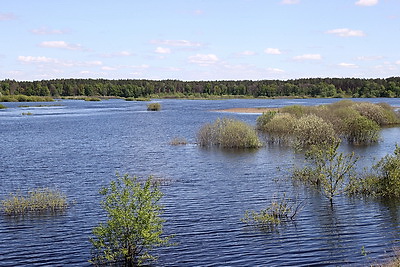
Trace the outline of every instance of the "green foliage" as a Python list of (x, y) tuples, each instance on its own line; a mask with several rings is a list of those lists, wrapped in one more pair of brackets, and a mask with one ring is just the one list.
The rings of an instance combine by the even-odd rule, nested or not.
[(153, 103), (151, 103), (147, 104), (147, 110), (150, 111), (160, 111), (161, 109), (161, 104), (157, 102)]
[(86, 101), (101, 101), (101, 99), (97, 97), (87, 97), (83, 99)]
[(294, 129), (294, 133), (296, 140), (296, 146), (303, 147), (309, 147), (313, 145), (334, 143), (337, 139), (333, 126), (330, 122), (325, 121), (321, 118), (315, 115), (311, 114), (312, 115), (307, 115), (302, 117), (296, 121)]
[(368, 174), (361, 178), (353, 179), (351, 183), (348, 188), (348, 192), (351, 194), (360, 194), (376, 196), (388, 198), (400, 198), (400, 148), (397, 144), (393, 154), (394, 155), (387, 155), (380, 160), (377, 164), (373, 166), (373, 172)]
[(34, 189), (24, 194), (20, 192), (11, 193), (7, 199), (1, 201), (2, 210), (8, 215), (21, 215), (29, 213), (42, 213), (47, 211), (54, 212), (61, 211), (65, 210), (68, 206), (68, 204), (66, 196), (58, 190), (51, 189), (47, 188), (37, 188), (39, 189)]
[(99, 193), (105, 197), (101, 203), (102, 207), (107, 213), (108, 220), (93, 229), (93, 234), (96, 236), (90, 240), (94, 247), (93, 257), (91, 261), (96, 264), (118, 263), (122, 263), (126, 266), (136, 266), (148, 261), (156, 260), (155, 256), (150, 254), (151, 250), (159, 246), (169, 245), (169, 241), (170, 237), (162, 237), (164, 220), (161, 217), (163, 207), (158, 203), (163, 195), (159, 188), (159, 184), (153, 181), (151, 176), (144, 181), (140, 181), (137, 177), (131, 177), (127, 174), (123, 176), (117, 174), (116, 179), (112, 181), (108, 187), (104, 187)]
[(375, 122), (367, 118), (360, 115), (349, 118), (344, 121), (345, 125), (343, 135), (346, 140), (350, 143), (359, 144), (365, 144), (377, 142), (379, 139), (379, 133), (380, 129), (379, 125)]
[(140, 97), (136, 98), (132, 97), (125, 98), (126, 101), (151, 101), (151, 100), (150, 98)]
[(276, 111), (267, 111), (269, 112), (264, 112), (262, 115), (257, 118), (256, 124), (256, 128), (263, 131), (266, 131), (265, 126), (266, 128), (266, 126), (277, 113)]
[(23, 112), (22, 115), (29, 115), (27, 116), (33, 115), (33, 113), (29, 112)]
[(7, 95), (1, 96), (0, 94), (0, 102), (50, 102), (54, 101), (54, 99), (50, 97), (44, 96), (36, 96), (18, 95)]
[(297, 203), (287, 198), (285, 193), (282, 198), (272, 201), (270, 205), (265, 209), (261, 210), (257, 212), (253, 210), (246, 210), (244, 217), (240, 220), (246, 224), (264, 231), (269, 231), (274, 229), (279, 225), (284, 222), (293, 221), (295, 217), (298, 213), (301, 207), (302, 203)]
[(307, 151), (307, 158), (310, 164), (302, 169), (296, 170), (293, 174), (293, 178), (307, 183), (313, 185), (330, 200), (331, 204), (333, 203), (333, 198), (344, 190), (345, 185), (355, 178), (354, 168), (358, 158), (355, 157), (354, 153), (346, 154), (337, 151), (341, 142), (337, 142), (333, 144), (327, 144), (323, 146), (313, 146), (311, 149)]
[(7, 107), (1, 104), (0, 105), (0, 109), (6, 109)]
[(200, 146), (217, 146), (225, 148), (257, 148), (261, 146), (257, 133), (253, 127), (244, 122), (239, 120), (226, 118), (218, 119), (212, 124), (208, 123), (202, 126), (197, 135), (197, 141)]
[[(305, 147), (319, 143), (334, 142), (339, 138), (350, 143), (359, 144), (370, 144), (378, 141), (380, 128), (382, 126), (400, 124), (399, 116), (389, 104), (375, 104), (364, 102), (355, 102), (348, 100), (343, 100), (329, 105), (314, 106), (310, 107), (295, 105), (282, 108), (278, 114), (264, 114), (257, 119), (257, 129), (267, 133), (272, 141), (279, 140), (294, 141), (297, 146)], [(281, 117), (285, 114), (290, 115), (290, 117)]]

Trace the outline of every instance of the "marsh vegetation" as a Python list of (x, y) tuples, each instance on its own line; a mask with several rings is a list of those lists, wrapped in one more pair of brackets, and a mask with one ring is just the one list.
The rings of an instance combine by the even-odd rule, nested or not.
[(153, 103), (151, 103), (147, 104), (147, 110), (150, 111), (160, 111), (161, 109), (161, 104), (157, 102)]

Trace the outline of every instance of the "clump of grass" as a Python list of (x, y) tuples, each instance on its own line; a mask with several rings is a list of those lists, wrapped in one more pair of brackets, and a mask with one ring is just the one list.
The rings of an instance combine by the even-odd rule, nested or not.
[(186, 139), (181, 137), (176, 137), (174, 138), (170, 141), (171, 146), (172, 145), (176, 145), (174, 146), (181, 145), (186, 145), (188, 143)]
[(33, 115), (33, 113), (29, 112), (23, 112), (22, 115), (29, 115), (27, 116)]
[(0, 105), (0, 109), (6, 109), (7, 107), (1, 104)]
[(101, 101), (101, 99), (97, 97), (88, 97), (83, 100), (87, 101)]
[(293, 221), (300, 210), (302, 206), (302, 203), (297, 203), (287, 198), (285, 193), (282, 198), (272, 201), (268, 207), (257, 212), (253, 210), (246, 210), (244, 217), (240, 220), (246, 224), (264, 231), (269, 231), (273, 230), (282, 223), (287, 222)]
[(153, 103), (151, 103), (147, 104), (147, 110), (150, 111), (160, 111), (161, 109), (161, 104), (157, 102)]
[(200, 146), (207, 146), (205, 147), (216, 146), (226, 148), (257, 148), (261, 146), (257, 133), (253, 127), (244, 122), (239, 120), (226, 118), (218, 119), (212, 124), (208, 123), (202, 126), (197, 135), (197, 141)]
[(20, 193), (22, 192), (11, 193), (7, 199), (1, 201), (1, 205), (4, 212), (8, 215), (21, 215), (29, 213), (38, 213), (50, 211), (51, 212), (64, 211), (68, 206), (68, 204), (66, 196), (58, 190), (51, 189), (47, 188), (40, 188), (29, 191), (25, 194)]

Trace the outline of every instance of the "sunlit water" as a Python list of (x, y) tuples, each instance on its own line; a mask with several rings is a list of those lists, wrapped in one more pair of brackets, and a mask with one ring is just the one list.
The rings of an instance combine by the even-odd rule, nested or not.
[[(92, 228), (105, 218), (99, 204), (101, 198), (97, 191), (114, 178), (116, 172), (142, 176), (154, 175), (169, 180), (168, 185), (163, 186), (166, 224), (165, 233), (175, 235), (176, 246), (157, 250), (159, 261), (154, 265), (167, 266), (304, 266), (347, 265), (360, 266), (376, 263), (391, 255), (393, 248), (399, 245), (399, 203), (339, 196), (331, 209), (327, 199), (316, 192), (293, 184), (288, 177), (293, 164), (302, 162), (301, 156), (293, 154), (292, 149), (276, 146), (267, 146), (255, 151), (232, 151), (200, 148), (195, 143), (196, 133), (203, 124), (224, 116), (235, 117), (254, 125), (259, 114), (236, 114), (210, 111), (235, 107), (279, 107), (292, 104), (313, 105), (334, 102), (338, 99), (301, 99), (297, 100), (161, 100), (162, 112), (146, 112), (146, 102), (126, 102), (122, 100), (110, 100), (99, 102), (71, 101), (64, 100), (56, 103), (62, 106), (18, 108), (21, 103), (2, 103), (10, 108), (0, 111), (0, 199), (4, 199), (11, 192), (39, 187), (59, 188), (76, 204), (62, 214), (16, 218), (0, 215), (0, 266), (43, 265), (83, 266), (89, 264), (91, 245), (88, 241)], [(295, 222), (284, 225), (272, 232), (263, 232), (248, 227), (240, 221), (246, 210), (265, 208), (273, 198), (284, 193), (305, 203)], [(369, 166), (388, 153), (392, 153), (400, 135), (400, 127), (382, 130), (382, 141), (376, 145), (365, 147), (343, 147), (344, 150), (354, 150), (360, 157), (360, 165)], [(185, 137), (190, 144), (183, 146), (172, 146), (168, 143), (175, 137)], [(369, 99), (374, 102), (386, 102), (400, 107), (400, 99)], [(21, 115), (29, 111), (34, 115)]]

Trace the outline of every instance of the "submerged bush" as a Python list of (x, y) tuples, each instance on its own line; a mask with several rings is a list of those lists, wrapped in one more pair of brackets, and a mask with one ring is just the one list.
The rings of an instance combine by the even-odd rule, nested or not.
[(397, 144), (393, 154), (394, 155), (387, 155), (380, 160), (377, 164), (373, 166), (373, 172), (368, 174), (363, 177), (353, 180), (348, 189), (349, 193), (354, 194), (361, 194), (377, 196), (384, 197), (389, 197), (400, 198), (400, 148)]
[(161, 109), (161, 104), (159, 103), (151, 103), (147, 104), (147, 110), (150, 111), (160, 111)]
[(272, 201), (270, 205), (265, 209), (261, 210), (258, 212), (251, 210), (246, 211), (244, 217), (240, 220), (250, 226), (255, 227), (261, 230), (268, 231), (272, 230), (279, 225), (284, 222), (293, 221), (295, 217), (298, 213), (301, 208), (302, 203), (297, 203), (287, 198), (285, 193), (282, 198)]
[(97, 97), (88, 97), (83, 100), (87, 101), (101, 101), (101, 99)]
[(186, 139), (181, 137), (177, 137), (173, 138), (170, 142), (171, 145), (186, 145), (188, 143)]
[(244, 122), (239, 120), (226, 118), (218, 119), (212, 124), (208, 123), (202, 126), (197, 135), (197, 141), (200, 146), (217, 146), (225, 148), (256, 148), (261, 146), (257, 133), (253, 127)]
[(376, 122), (369, 119), (360, 115), (354, 117), (346, 119), (345, 121), (343, 136), (349, 143), (360, 144), (367, 144), (377, 142), (379, 139), (379, 135), (380, 127)]
[(7, 199), (1, 201), (2, 208), (4, 212), (8, 215), (17, 215), (34, 212), (42, 212), (49, 211), (53, 212), (65, 210), (68, 206), (67, 197), (59, 191), (47, 188), (39, 188), (28, 192), (27, 194), (22, 194), (21, 192), (11, 193)]
[(331, 144), (337, 141), (337, 137), (333, 128), (333, 125), (329, 122), (324, 121), (323, 119), (315, 115), (311, 114), (312, 115), (307, 115), (302, 117), (296, 121), (294, 129), (294, 133), (296, 140), (296, 145), (303, 147), (309, 147), (313, 145), (324, 144)]
[(290, 141), (291, 137), (293, 137), (296, 121), (295, 116), (294, 118), (291, 114), (283, 113), (282, 114), (278, 114), (272, 118), (269, 122), (264, 125), (263, 130), (267, 132), (268, 133), (269, 141), (272, 142), (286, 142)]
[(7, 107), (1, 104), (0, 105), (0, 109), (6, 109)]
[(276, 111), (267, 111), (269, 112), (264, 112), (262, 115), (257, 118), (256, 123), (256, 128), (263, 131), (266, 131), (265, 126), (270, 122), (272, 118), (274, 118), (277, 113)]

